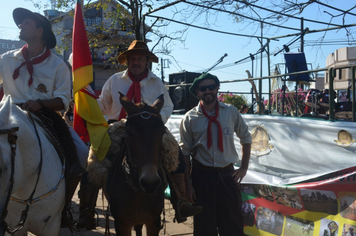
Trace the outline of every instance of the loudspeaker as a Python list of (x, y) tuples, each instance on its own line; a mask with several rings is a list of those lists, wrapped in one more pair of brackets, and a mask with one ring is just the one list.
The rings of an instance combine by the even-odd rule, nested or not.
[(185, 113), (194, 107), (198, 104), (199, 100), (190, 93), (189, 90), (190, 85), (188, 86), (178, 86), (181, 84), (186, 84), (193, 83), (194, 79), (200, 76), (201, 74), (202, 73), (186, 72), (179, 72), (181, 73), (177, 73), (171, 74), (169, 76), (169, 85), (178, 85), (173, 87), (169, 87), (169, 94), (172, 101), (174, 105), (173, 112), (174, 113), (184, 114)]
[[(288, 73), (292, 73), (302, 71), (306, 71), (308, 70), (305, 56), (304, 52), (299, 52), (297, 53), (285, 53), (284, 55), (286, 63), (286, 66), (288, 70)], [(289, 76), (289, 80), (296, 81), (308, 81), (310, 80), (309, 75), (309, 73), (304, 73), (302, 74)]]

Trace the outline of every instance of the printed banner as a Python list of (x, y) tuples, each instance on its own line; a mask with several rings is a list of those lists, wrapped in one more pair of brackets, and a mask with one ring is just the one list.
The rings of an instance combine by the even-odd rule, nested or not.
[(241, 189), (244, 201), (243, 206), (243, 211), (245, 227), (245, 233), (248, 235), (281, 235), (290, 236), (304, 235), (335, 236), (339, 235), (345, 236), (349, 232), (356, 231), (356, 166), (321, 176), (298, 183), (287, 185), (247, 184), (242, 184)]
[[(356, 135), (356, 123), (343, 121), (332, 122), (320, 119), (257, 115), (243, 115), (253, 139), (251, 151), (251, 157), (247, 174), (241, 186), (241, 190), (243, 197), (243, 209), (246, 235), (276, 235), (343, 236), (356, 235), (356, 146), (352, 137)], [(182, 115), (173, 115), (165, 125), (179, 141), (179, 128)], [(236, 149), (241, 157), (241, 146), (236, 136), (235, 141)]]

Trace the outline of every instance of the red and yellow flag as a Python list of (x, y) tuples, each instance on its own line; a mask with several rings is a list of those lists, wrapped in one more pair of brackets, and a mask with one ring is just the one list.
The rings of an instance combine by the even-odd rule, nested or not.
[[(108, 126), (107, 122), (102, 113), (96, 100), (96, 95), (89, 85), (93, 80), (93, 73), (92, 60), (85, 27), (80, 1), (77, 0), (75, 11), (72, 40), (72, 60), (73, 89), (75, 104), (75, 110), (80, 117), (86, 122), (86, 127), (88, 131), (92, 149), (93, 149), (99, 160), (103, 160), (109, 148), (111, 141), (107, 132)], [(79, 131), (84, 129), (78, 126), (80, 124), (84, 124), (84, 122), (74, 122), (74, 130)]]

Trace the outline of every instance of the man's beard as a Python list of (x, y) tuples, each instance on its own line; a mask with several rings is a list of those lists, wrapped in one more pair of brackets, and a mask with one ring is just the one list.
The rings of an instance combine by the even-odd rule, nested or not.
[(201, 96), (201, 99), (204, 103), (209, 104), (210, 104), (216, 101), (217, 99), (217, 94), (211, 93), (207, 94), (203, 94), (205, 95)]

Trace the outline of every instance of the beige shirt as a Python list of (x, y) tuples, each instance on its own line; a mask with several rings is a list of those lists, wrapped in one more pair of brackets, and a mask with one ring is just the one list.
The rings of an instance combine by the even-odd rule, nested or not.
[(212, 145), (209, 150), (207, 147), (207, 141), (208, 135), (207, 131), (209, 119), (204, 116), (199, 105), (187, 112), (181, 122), (180, 131), (180, 141), (179, 143), (182, 149), (183, 155), (189, 155), (193, 152), (193, 158), (205, 166), (214, 167), (224, 167), (232, 163), (236, 163), (238, 160), (238, 155), (234, 143), (234, 132), (240, 140), (240, 144), (252, 143), (252, 139), (247, 126), (236, 107), (219, 102), (219, 115), (217, 120), (220, 122), (223, 134), (223, 146), (224, 152), (221, 152), (218, 147), (218, 124), (213, 121), (211, 125), (212, 135)]

